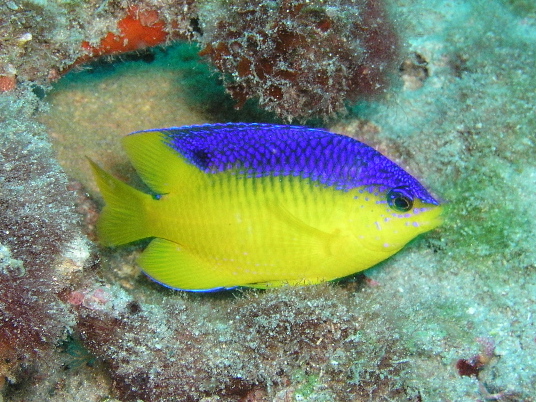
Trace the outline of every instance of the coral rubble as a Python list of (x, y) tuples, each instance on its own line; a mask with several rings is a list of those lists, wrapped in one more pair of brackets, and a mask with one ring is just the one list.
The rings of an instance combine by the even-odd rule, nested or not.
[[(378, 334), (367, 329), (365, 318), (355, 315), (354, 302), (344, 290), (328, 284), (312, 288), (291, 288), (265, 293), (248, 292), (239, 295), (234, 303), (230, 297), (224, 297), (220, 300), (198, 300), (194, 297), (172, 296), (160, 304), (141, 304), (118, 288), (86, 289), (79, 305), (79, 318), (78, 329), (86, 346), (95, 354), (104, 358), (113, 380), (113, 387), (122, 400), (198, 400), (218, 394), (222, 401), (250, 400), (256, 394), (266, 396), (275, 392), (297, 398), (318, 393), (326, 400), (348, 400), (349, 395), (393, 397), (405, 395), (407, 389), (390, 389), (389, 381), (381, 380), (382, 375), (402, 372), (394, 362), (403, 351), (397, 351), (394, 342), (379, 346), (367, 340)], [(368, 361), (366, 365), (355, 365), (358, 360)], [(347, 384), (351, 374), (355, 378)]]

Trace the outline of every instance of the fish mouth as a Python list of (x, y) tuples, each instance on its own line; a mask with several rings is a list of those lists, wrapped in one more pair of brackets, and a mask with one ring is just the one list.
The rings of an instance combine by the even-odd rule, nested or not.
[(429, 211), (427, 211), (426, 216), (427, 220), (423, 227), (426, 231), (431, 230), (439, 226), (444, 222), (445, 218), (445, 208), (442, 205), (436, 206)]

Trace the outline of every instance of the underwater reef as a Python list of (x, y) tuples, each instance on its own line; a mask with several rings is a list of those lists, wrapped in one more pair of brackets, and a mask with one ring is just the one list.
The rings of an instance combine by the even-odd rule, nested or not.
[[(388, 400), (431, 401), (534, 401), (536, 393), (536, 219), (533, 211), (536, 200), (536, 69), (536, 10), (532, 2), (509, 0), (440, 1), (420, 0), (379, 2), (225, 2), (205, 1), (81, 2), (9, 0), (0, 5), (0, 359), (0, 401), (365, 401)], [(86, 155), (124, 179), (135, 177), (118, 145), (120, 137), (132, 130), (218, 121), (275, 121), (302, 118), (370, 144), (414, 174), (446, 204), (445, 222), (382, 264), (345, 280), (309, 287), (193, 294), (169, 290), (145, 278), (134, 262), (144, 244), (109, 249), (98, 246), (94, 225), (103, 202), (94, 187)], [(359, 46), (367, 38), (366, 31), (386, 48)], [(313, 77), (330, 73), (335, 80), (327, 83)], [(365, 62), (371, 82), (359, 79)], [(375, 16), (363, 25), (366, 14)]]
[[(0, 20), (0, 35), (5, 38), (6, 46), (0, 48), (0, 88), (13, 88), (17, 81), (30, 80), (43, 85), (58, 78), (62, 73), (97, 56), (119, 54), (182, 39), (196, 40), (203, 47), (202, 51), (221, 72), (226, 89), (237, 101), (236, 107), (241, 107), (249, 98), (257, 99), (260, 106), (276, 113), (287, 120), (329, 116), (344, 109), (344, 102), (383, 93), (397, 64), (398, 37), (383, 2), (370, 0), (318, 1), (242, 1), (230, 2), (186, 0), (160, 3), (148, 0), (134, 3), (108, 2), (101, 5), (85, 2), (80, 7), (70, 2), (32, 2), (24, 3), (10, 2), (3, 6), (6, 15), (11, 15), (11, 20)], [(25, 54), (39, 59), (38, 64), (29, 66), (23, 62)], [(34, 20), (42, 22), (29, 30)]]

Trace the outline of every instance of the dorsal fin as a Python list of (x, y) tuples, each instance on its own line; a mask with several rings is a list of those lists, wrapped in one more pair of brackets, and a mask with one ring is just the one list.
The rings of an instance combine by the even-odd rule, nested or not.
[(166, 135), (163, 131), (155, 130), (135, 132), (123, 138), (123, 145), (134, 167), (142, 179), (152, 191), (158, 194), (168, 194), (172, 185), (177, 186), (177, 182), (186, 182), (192, 174), (199, 173), (199, 169), (186, 160), (180, 153), (169, 146), (165, 141)]

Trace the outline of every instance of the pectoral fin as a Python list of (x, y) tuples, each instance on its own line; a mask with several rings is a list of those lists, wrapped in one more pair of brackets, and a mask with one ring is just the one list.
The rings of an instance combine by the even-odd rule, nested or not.
[[(272, 206), (273, 212), (275, 217), (287, 225), (293, 232), (301, 234), (300, 239), (304, 244), (303, 245), (304, 252), (313, 253), (316, 249), (320, 254), (329, 255), (333, 254), (333, 244), (338, 239), (340, 232), (339, 230), (332, 233), (328, 233), (309, 224), (298, 217), (281, 204), (275, 202)], [(283, 237), (281, 241), (286, 241)]]

